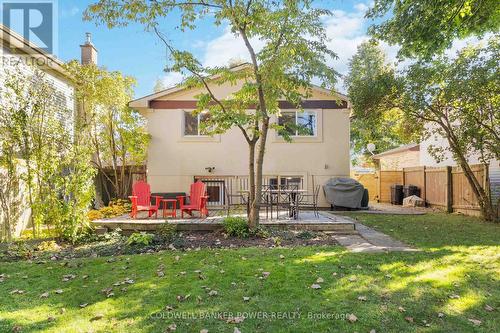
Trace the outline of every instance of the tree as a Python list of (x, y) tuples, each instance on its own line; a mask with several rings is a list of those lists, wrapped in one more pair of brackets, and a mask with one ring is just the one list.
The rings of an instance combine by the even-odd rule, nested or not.
[[(184, 84), (189, 87), (198, 86), (204, 87), (207, 92), (198, 96), (198, 112), (207, 109), (210, 115), (204, 129), (211, 133), (222, 133), (233, 127), (238, 127), (248, 144), (249, 152), (250, 213), (249, 224), (252, 229), (258, 226), (261, 196), (262, 174), (268, 132), (270, 128), (282, 130), (278, 125), (271, 123), (271, 116), (281, 114), (277, 103), (281, 99), (285, 99), (300, 108), (301, 100), (311, 95), (311, 81), (316, 78), (322, 81), (324, 87), (333, 88), (338, 74), (325, 63), (337, 55), (326, 46), (327, 40), (322, 19), (329, 11), (311, 6), (311, 0), (274, 2), (265, 0), (211, 0), (187, 2), (178, 0), (154, 1), (148, 2), (129, 0), (119, 2), (115, 1), (101, 0), (87, 8), (86, 13), (87, 18), (106, 24), (110, 27), (136, 22), (155, 32), (168, 48), (171, 64), (167, 70), (184, 72), (190, 75)], [(204, 66), (191, 52), (179, 50), (160, 30), (160, 20), (167, 17), (177, 16), (180, 20), (179, 26), (181, 30), (194, 29), (198, 20), (209, 15), (214, 17), (215, 25), (227, 24), (234, 35), (242, 40), (246, 47), (251, 62), (246, 70), (234, 71), (229, 66), (211, 67)], [(218, 99), (211, 89), (209, 83), (221, 84), (243, 80), (243, 87), (226, 99)], [(256, 41), (264, 45), (259, 51), (256, 47)], [(255, 108), (255, 113), (246, 111)]]
[(351, 148), (355, 154), (367, 154), (366, 147), (367, 143), (374, 143), (379, 152), (387, 150), (415, 140), (416, 128), (408, 128), (402, 112), (393, 101), (397, 96), (397, 83), (395, 79), (395, 68), (386, 63), (385, 55), (378, 45), (376, 41), (372, 40), (363, 43), (357, 47), (357, 53), (349, 60), (349, 72), (345, 80), (345, 84), (352, 106), (351, 129)]
[[(30, 221), (35, 237), (40, 226), (54, 227), (60, 236), (73, 240), (87, 225), (86, 215), (92, 196), (92, 168), (82, 162), (90, 155), (85, 143), (75, 138), (73, 134), (79, 130), (74, 127), (74, 116), (67, 106), (66, 97), (54, 87), (53, 82), (48, 79), (42, 71), (34, 67), (20, 65), (13, 68), (7, 68), (4, 83), (1, 88), (0, 111), (0, 128), (2, 129), (0, 139), (0, 158), (15, 186), (19, 179), (23, 184), (27, 193), (27, 203), (30, 210)], [(11, 200), (6, 211), (9, 219), (16, 208)], [(6, 206), (4, 200), (7, 197), (3, 195), (2, 204)]]
[[(496, 219), (489, 191), (477, 178), (471, 169), (469, 162), (472, 157), (478, 157), (482, 163), (488, 164), (492, 158), (500, 159), (500, 93), (500, 80), (498, 76), (498, 60), (500, 56), (499, 38), (491, 38), (487, 46), (467, 47), (460, 51), (455, 58), (439, 56), (432, 60), (420, 60), (403, 72), (391, 74), (390, 80), (381, 76), (380, 82), (366, 81), (364, 100), (370, 100), (370, 91), (373, 91), (374, 108), (382, 110), (397, 107), (404, 113), (404, 120), (412, 128), (418, 129), (421, 139), (427, 139), (431, 137), (444, 138), (449, 146), (431, 146), (430, 152), (437, 161), (441, 160), (446, 152), (450, 152), (454, 160), (462, 169), (480, 205), (482, 216), (488, 220)], [(384, 84), (384, 82), (391, 82), (392, 87), (383, 94), (379, 94), (377, 89), (370, 90), (371, 87)]]
[[(486, 46), (467, 47), (460, 51), (455, 59), (442, 56), (428, 62), (421, 61), (411, 66), (405, 74), (401, 102), (401, 106), (411, 120), (418, 124), (424, 125), (423, 138), (436, 137), (445, 137), (454, 159), (462, 169), (480, 205), (482, 216), (488, 220), (494, 220), (496, 216), (491, 199), (491, 194), (477, 178), (470, 168), (469, 161), (473, 156), (478, 156), (481, 163), (488, 164), (493, 158), (500, 160), (500, 87), (500, 79), (498, 75), (498, 60), (500, 56), (500, 38), (492, 38)], [(439, 162), (447, 148), (431, 146), (431, 152)]]
[(421, 56), (428, 57), (441, 52), (450, 47), (454, 39), (467, 37), (473, 35), (482, 35), (488, 32), (497, 32), (500, 26), (500, 2), (495, 0), (403, 0), (375, 0), (372, 8), (367, 12), (366, 17), (374, 19), (389, 17), (381, 22), (370, 27), (369, 32), (373, 37), (401, 46), (399, 55), (405, 57)]
[[(119, 198), (125, 198), (128, 194), (133, 167), (144, 165), (149, 139), (144, 118), (127, 106), (133, 95), (133, 86), (136, 82), (132, 77), (123, 76), (119, 71), (111, 72), (92, 64), (82, 65), (75, 61), (71, 61), (66, 67), (78, 83), (75, 96), (82, 106), (79, 117), (80, 127), (85, 129), (80, 135), (86, 137), (92, 145), (94, 156), (92, 163), (99, 171), (99, 176), (102, 183), (109, 182), (113, 188), (113, 193), (107, 193), (108, 198), (115, 196)], [(104, 190), (108, 191), (106, 185)]]

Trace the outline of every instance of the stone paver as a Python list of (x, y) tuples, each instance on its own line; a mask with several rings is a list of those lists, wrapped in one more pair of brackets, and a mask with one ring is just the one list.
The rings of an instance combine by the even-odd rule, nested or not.
[[(393, 238), (381, 232), (377, 231), (358, 222), (360, 221), (343, 216), (344, 219), (353, 222), (358, 233), (357, 235), (337, 235), (333, 237), (338, 241), (340, 245), (344, 246), (349, 250), (353, 252), (377, 252), (400, 251), (406, 252), (407, 251), (418, 251), (418, 249), (413, 248), (404, 243)], [(330, 213), (322, 213), (326, 214), (335, 215)]]

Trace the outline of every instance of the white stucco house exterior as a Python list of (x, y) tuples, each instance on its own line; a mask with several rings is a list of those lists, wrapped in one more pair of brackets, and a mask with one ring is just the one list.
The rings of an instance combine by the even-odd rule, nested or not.
[[(206, 182), (210, 198), (209, 205), (223, 205), (226, 192), (234, 193), (248, 188), (248, 145), (239, 129), (234, 128), (221, 135), (207, 136), (201, 135), (199, 124), (203, 119), (203, 113), (195, 118), (190, 114), (196, 107), (196, 95), (206, 91), (202, 89), (186, 89), (181, 85), (131, 101), (129, 105), (140, 112), (147, 120), (148, 131), (151, 137), (147, 161), (147, 180), (151, 187), (152, 192), (189, 192), (189, 185), (199, 178)], [(348, 177), (350, 170), (349, 138), (350, 134), (350, 111), (348, 97), (314, 86), (312, 96), (303, 102), (304, 112), (300, 112), (285, 101), (280, 102), (282, 117), (278, 120), (275, 116), (271, 122), (288, 121), (299, 124), (308, 124), (308, 133), (300, 135), (296, 132), (291, 142), (286, 142), (275, 130), (270, 130), (266, 148), (264, 167), (264, 184), (298, 184), (300, 188), (312, 191), (316, 185), (322, 185), (332, 177)], [(218, 84), (212, 82), (210, 87), (218, 98), (222, 99), (240, 89), (242, 82)], [(319, 205), (329, 207), (320, 190)]]

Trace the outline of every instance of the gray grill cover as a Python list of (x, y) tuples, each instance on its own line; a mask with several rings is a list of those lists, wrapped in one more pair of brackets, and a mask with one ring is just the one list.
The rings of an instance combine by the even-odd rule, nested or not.
[(361, 205), (362, 200), (364, 191), (364, 186), (355, 180), (350, 178), (331, 178), (323, 187), (324, 193), (327, 201), (331, 204), (335, 206), (345, 207), (352, 208), (362, 208)]

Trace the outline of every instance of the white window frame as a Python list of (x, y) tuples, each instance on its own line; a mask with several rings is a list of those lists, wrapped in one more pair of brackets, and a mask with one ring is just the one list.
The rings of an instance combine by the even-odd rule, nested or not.
[[(314, 131), (314, 135), (302, 135), (298, 134), (298, 130), (296, 128), (295, 133), (295, 134), (290, 136), (290, 137), (295, 138), (317, 138), (318, 136), (319, 119), (318, 114), (320, 113), (316, 110), (310, 110), (304, 109), (303, 112), (302, 112), (298, 110), (284, 110), (283, 113), (286, 113), (295, 112), (295, 124), (297, 127), (298, 121), (298, 114), (301, 113), (313, 113), (315, 116), (315, 125), (313, 131)], [(284, 136), (278, 134), (279, 138)], [(278, 118), (278, 124), (279, 122), (279, 116)]]

